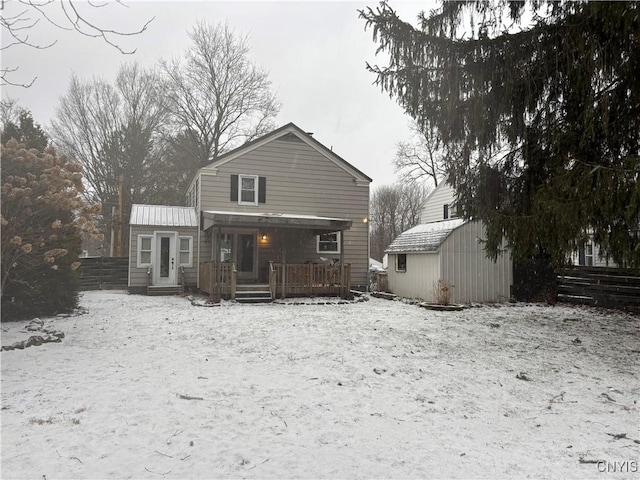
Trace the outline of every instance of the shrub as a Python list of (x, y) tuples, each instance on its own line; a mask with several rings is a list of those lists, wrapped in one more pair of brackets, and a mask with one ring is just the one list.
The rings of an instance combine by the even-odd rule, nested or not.
[(50, 315), (71, 310), (77, 306), (78, 293), (77, 280), (78, 256), (80, 252), (82, 231), (93, 232), (93, 215), (99, 211), (99, 206), (88, 206), (81, 197), (83, 190), (81, 167), (58, 155), (51, 146), (44, 151), (28, 149), (13, 139), (2, 146), (1, 192), (2, 198), (0, 222), (2, 226), (1, 236), (2, 320), (13, 320), (35, 316)]

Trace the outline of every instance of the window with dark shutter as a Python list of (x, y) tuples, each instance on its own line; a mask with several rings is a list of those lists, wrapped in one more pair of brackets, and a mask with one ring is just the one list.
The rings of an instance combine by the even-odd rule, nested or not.
[(258, 202), (261, 203), (266, 203), (266, 177), (259, 177), (258, 194)]
[(449, 206), (448, 204), (444, 204), (443, 209), (443, 217), (445, 220), (449, 218)]
[(230, 196), (230, 200), (233, 201), (238, 201), (238, 175), (231, 175)]

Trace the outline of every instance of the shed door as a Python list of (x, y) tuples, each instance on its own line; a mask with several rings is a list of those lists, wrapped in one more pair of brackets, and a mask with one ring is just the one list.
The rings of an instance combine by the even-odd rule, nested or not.
[(176, 233), (158, 233), (156, 236), (156, 252), (154, 265), (153, 269), (154, 273), (154, 284), (159, 285), (176, 285), (177, 260), (176, 255)]

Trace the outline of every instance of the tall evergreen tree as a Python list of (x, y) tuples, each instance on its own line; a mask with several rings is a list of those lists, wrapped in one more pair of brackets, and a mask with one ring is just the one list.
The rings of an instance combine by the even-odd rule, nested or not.
[(417, 28), (401, 20), (387, 3), (360, 12), (381, 51), (389, 54), (389, 66), (368, 66), (382, 90), (390, 94), (426, 130), (435, 131), (449, 147), (461, 153), (448, 163), (447, 172), (466, 216), (482, 219), (487, 225), (487, 253), (496, 256), (502, 236), (506, 235), (516, 259), (544, 255), (560, 265), (591, 234), (604, 254), (619, 264), (640, 268), (640, 83), (636, 77), (640, 69), (640, 11), (638, 2), (468, 1), (443, 3), (439, 9), (419, 16)]

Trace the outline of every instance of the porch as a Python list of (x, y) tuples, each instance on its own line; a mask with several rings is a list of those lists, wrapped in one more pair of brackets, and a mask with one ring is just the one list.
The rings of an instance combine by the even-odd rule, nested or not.
[[(270, 299), (305, 296), (339, 296), (343, 298), (350, 298), (350, 288), (351, 268), (350, 264), (286, 264), (269, 262), (268, 283), (263, 286), (268, 291)], [(209, 294), (214, 301), (218, 301), (222, 298), (235, 300), (240, 288), (235, 262), (223, 262), (207, 261), (200, 263), (199, 276), (200, 290)]]
[(349, 296), (351, 281), (351, 265), (344, 261), (344, 232), (350, 228), (352, 223), (350, 219), (333, 218), (293, 214), (237, 213), (204, 211), (202, 228), (211, 247), (210, 258), (201, 258), (199, 265), (199, 288), (217, 301), (221, 298), (244, 300), (244, 293), (238, 298), (239, 285), (245, 284), (257, 287), (249, 290), (272, 299), (296, 296), (339, 296), (345, 298)]

